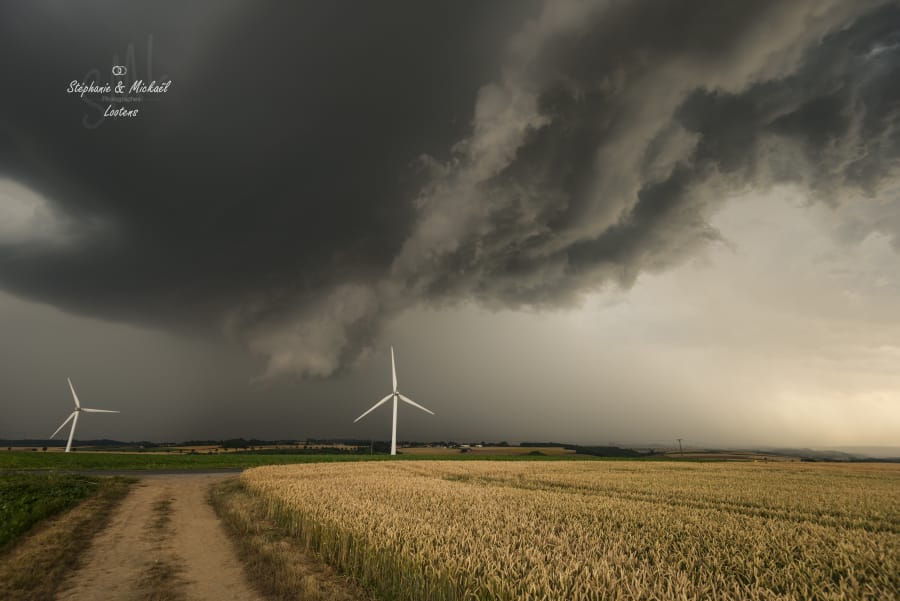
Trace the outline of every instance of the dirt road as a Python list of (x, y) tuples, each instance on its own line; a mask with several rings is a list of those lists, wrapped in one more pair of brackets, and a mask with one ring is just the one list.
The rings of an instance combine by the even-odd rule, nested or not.
[(83, 567), (70, 577), (57, 597), (57, 601), (139, 601), (153, 599), (196, 601), (263, 601), (246, 582), (238, 559), (215, 514), (206, 501), (207, 489), (212, 483), (232, 475), (212, 474), (151, 475), (142, 478), (118, 508), (108, 527), (96, 537), (87, 550)]

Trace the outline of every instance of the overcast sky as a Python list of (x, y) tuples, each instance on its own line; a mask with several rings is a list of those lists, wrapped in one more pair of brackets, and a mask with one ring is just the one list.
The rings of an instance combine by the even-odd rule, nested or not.
[[(79, 423), (79, 438), (174, 440), (217, 438), (389, 437), (390, 411), (385, 407), (356, 425), (353, 419), (390, 391), (390, 345), (395, 346), (401, 390), (438, 415), (401, 407), (400, 439), (553, 440), (589, 443), (672, 443), (676, 437), (698, 445), (897, 446), (900, 434), (900, 2), (878, 1), (412, 1), (378, 2), (169, 2), (3, 3), (0, 15), (0, 317), (0, 438), (46, 438), (72, 409), (65, 378), (71, 377), (85, 406), (122, 410), (122, 414), (88, 416)], [(166, 91), (66, 93), (71, 83), (130, 84), (171, 81)], [(131, 117), (103, 117), (118, 108), (139, 110)]]

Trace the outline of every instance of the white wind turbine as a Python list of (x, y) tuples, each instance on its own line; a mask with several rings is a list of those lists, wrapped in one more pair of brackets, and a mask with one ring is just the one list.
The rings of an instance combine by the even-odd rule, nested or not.
[(386, 402), (393, 397), (393, 413), (392, 426), (391, 455), (396, 455), (397, 412), (398, 404), (398, 399), (407, 403), (430, 414), (434, 415), (434, 412), (418, 404), (399, 392), (397, 388), (397, 379), (393, 347), (391, 347), (392, 367), (393, 392), (382, 399), (361, 415), (353, 422), (356, 423), (372, 411)]
[(60, 426), (50, 437), (52, 440), (58, 432), (71, 420), (72, 424), (65, 452), (70, 452), (79, 415), (81, 412), (92, 413), (119, 413), (119, 411), (97, 409), (83, 408), (80, 403), (71, 380), (67, 378), (68, 383), (73, 397), (76, 408)]

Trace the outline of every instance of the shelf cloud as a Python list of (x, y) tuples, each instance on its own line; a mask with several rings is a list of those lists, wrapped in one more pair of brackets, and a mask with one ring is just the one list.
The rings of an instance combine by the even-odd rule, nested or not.
[[(513, 2), (365, 5), (347, 2), (267, 5), (251, 12), (244, 3), (222, 4), (217, 19), (152, 5), (140, 30), (116, 3), (94, 3), (94, 12), (41, 3), (6, 7), (0, 23), (0, 49), (5, 57), (20, 57), (29, 37), (53, 37), (57, 42), (11, 62), (19, 89), (0, 97), (0, 217), (13, 215), (0, 224), (0, 287), (71, 312), (204, 336), (227, 336), (266, 360), (262, 375), (330, 376), (358, 359), (390, 319), (416, 307), (474, 303), (493, 309), (576, 307), (586, 294), (609, 287), (630, 288), (641, 273), (661, 272), (683, 263), (723, 236), (710, 222), (725, 200), (787, 184), (803, 190), (810, 202), (832, 207), (856, 205), (842, 233), (850, 242), (877, 230), (900, 252), (900, 3), (882, 2), (556, 1)], [(123, 55), (133, 43), (136, 67), (173, 80), (167, 95), (141, 107), (141, 118), (84, 126), (93, 108), (62, 93), (70, 80), (108, 69), (111, 50)]]

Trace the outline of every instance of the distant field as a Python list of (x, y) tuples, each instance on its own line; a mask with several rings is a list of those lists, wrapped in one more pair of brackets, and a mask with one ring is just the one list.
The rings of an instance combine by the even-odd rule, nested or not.
[[(165, 470), (177, 469), (192, 470), (238, 468), (301, 463), (377, 461), (396, 460), (387, 455), (349, 454), (296, 454), (260, 451), (243, 453), (196, 454), (119, 453), (82, 451), (71, 453), (59, 453), (24, 451), (0, 451), (0, 470), (60, 469), (65, 470)], [(412, 449), (404, 449), (400, 459), (419, 460), (439, 459), (446, 460), (495, 459), (517, 460), (564, 459), (575, 458), (571, 455), (542, 456), (514, 455), (501, 457), (494, 454), (462, 453), (457, 452), (444, 455), (406, 453)], [(592, 460), (588, 456), (577, 459)]]
[(53, 469), (76, 470), (159, 470), (176, 469), (195, 470), (227, 468), (242, 468), (273, 464), (305, 463), (327, 461), (355, 461), (369, 456), (343, 455), (315, 455), (241, 454), (236, 453), (203, 455), (175, 454), (156, 454), (95, 452), (57, 453), (0, 451), (0, 469)]
[(397, 449), (404, 455), (430, 455), (434, 456), (457, 455), (467, 455), (471, 457), (487, 455), (513, 456), (528, 455), (539, 455), (556, 456), (563, 455), (574, 456), (576, 451), (559, 447), (538, 447), (487, 446), (483, 447), (471, 447), (464, 453), (458, 448), (418, 447)]
[[(76, 446), (75, 452), (137, 454), (160, 454), (164, 455), (193, 454), (218, 454), (247, 452), (248, 450), (269, 451), (280, 451), (315, 452), (325, 449), (333, 449), (343, 452), (355, 451), (358, 447), (340, 444), (334, 445), (309, 445), (279, 444), (256, 446), (249, 446), (245, 448), (224, 448), (219, 445), (204, 444), (200, 445), (189, 445), (139, 447), (131, 445), (127, 446)], [(65, 453), (65, 445), (47, 447), (45, 452), (42, 447), (32, 445), (30, 446), (19, 446), (5, 447), (6, 451), (19, 451), (55, 453)]]
[(299, 541), (382, 597), (401, 600), (678, 599), (896, 599), (900, 590), (900, 466), (781, 463), (571, 462), (416, 462), (368, 464), (272, 466), (245, 471), (240, 479), (246, 488), (268, 502), (270, 511)]

